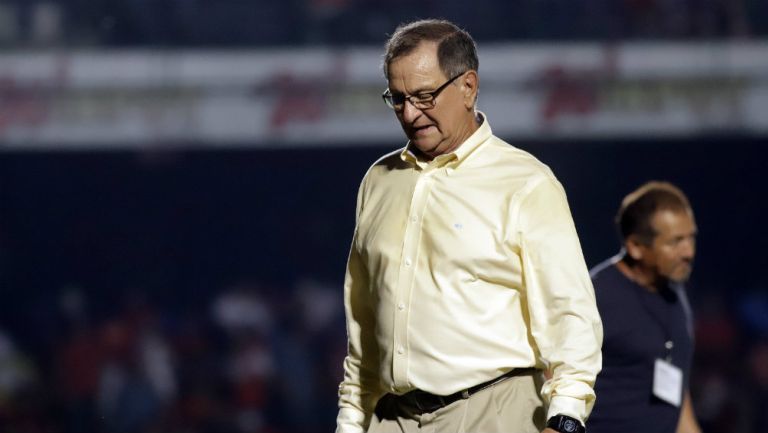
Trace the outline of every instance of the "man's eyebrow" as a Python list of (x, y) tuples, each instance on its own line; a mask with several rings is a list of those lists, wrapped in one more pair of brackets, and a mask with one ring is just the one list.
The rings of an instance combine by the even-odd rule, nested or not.
[(435, 90), (437, 88), (433, 86), (421, 86), (423, 87), (418, 87), (412, 94), (416, 95), (417, 94), (431, 92)]
[[(434, 91), (438, 86), (430, 85), (424, 85), (426, 86), (422, 86), (418, 87), (411, 93), (408, 95), (415, 95)], [(406, 93), (398, 91), (395, 91), (390, 88), (390, 93), (394, 95), (394, 94), (401, 95), (405, 95)]]

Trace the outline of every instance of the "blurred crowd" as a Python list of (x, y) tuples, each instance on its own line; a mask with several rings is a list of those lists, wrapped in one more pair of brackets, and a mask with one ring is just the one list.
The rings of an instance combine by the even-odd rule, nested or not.
[(768, 293), (764, 288), (760, 290), (747, 290), (730, 300), (722, 291), (700, 294), (698, 301), (694, 306), (696, 333), (696, 347), (691, 384), (691, 394), (704, 432), (739, 432), (750, 433), (764, 430), (763, 414), (768, 413)]
[(768, 4), (763, 0), (524, 0), (511, 2), (503, 0), (418, 0), (119, 0), (0, 0), (0, 46), (154, 46), (167, 47), (190, 46), (262, 47), (267, 46), (339, 45), (380, 44), (398, 23), (424, 17), (443, 17), (461, 23), (479, 40), (615, 40), (745, 38), (765, 37), (768, 33)]
[(119, 433), (241, 433), (320, 432), (333, 430), (336, 410), (336, 390), (341, 378), (341, 363), (346, 351), (340, 291), (309, 280), (290, 289), (265, 287), (245, 282), (223, 290), (200, 309), (163, 308), (139, 292), (128, 292), (111, 306), (112, 313), (98, 317), (83, 290), (72, 287), (63, 288), (55, 320), (28, 320), (28, 326), (48, 327), (37, 332), (47, 343), (18, 338), (5, 330), (0, 331), (0, 431), (11, 433), (94, 433), (98, 432)]
[[(34, 433), (78, 432), (141, 433), (303, 433), (332, 431), (336, 412), (336, 390), (341, 377), (341, 363), (346, 350), (340, 287), (307, 280), (288, 288), (268, 287), (243, 282), (221, 291), (198, 309), (163, 307), (135, 290), (113, 300), (112, 313), (96, 315), (83, 290), (66, 286), (61, 292), (54, 320), (29, 320), (28, 326), (35, 326), (41, 341), (18, 339), (6, 330), (0, 331), (0, 424), (3, 432)], [(749, 292), (733, 301), (714, 291), (693, 294), (697, 344), (691, 394), (706, 433), (756, 433), (762, 430), (762, 415), (768, 411), (768, 297), (764, 291)]]

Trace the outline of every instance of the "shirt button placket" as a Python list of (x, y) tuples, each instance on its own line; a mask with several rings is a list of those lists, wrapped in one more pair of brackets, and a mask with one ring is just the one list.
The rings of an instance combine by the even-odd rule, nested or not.
[(408, 342), (408, 331), (407, 327), (409, 311), (406, 307), (411, 295), (414, 274), (417, 262), (417, 256), (421, 216), (426, 198), (429, 193), (430, 184), (428, 177), (421, 175), (416, 181), (413, 192), (410, 211), (407, 215), (402, 254), (401, 270), (398, 285), (397, 302), (395, 306), (397, 313), (394, 322), (394, 333), (395, 355), (393, 361), (393, 374), (394, 384), (396, 388), (406, 387), (408, 383), (407, 373), (408, 369), (408, 355), (406, 349)]

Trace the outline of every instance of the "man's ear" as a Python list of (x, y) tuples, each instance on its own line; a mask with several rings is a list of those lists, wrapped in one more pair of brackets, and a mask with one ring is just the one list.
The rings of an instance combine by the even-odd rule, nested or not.
[(473, 70), (470, 70), (463, 75), (460, 80), (461, 90), (464, 96), (463, 100), (466, 108), (472, 110), (474, 109), (478, 93), (479, 79), (477, 72)]
[(633, 260), (637, 261), (642, 259), (645, 249), (645, 245), (637, 235), (629, 235), (625, 241), (625, 248), (628, 254)]

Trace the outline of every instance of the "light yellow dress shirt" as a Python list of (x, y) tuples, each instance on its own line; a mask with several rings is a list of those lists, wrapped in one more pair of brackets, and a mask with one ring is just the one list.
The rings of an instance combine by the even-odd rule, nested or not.
[(564, 191), (548, 167), (529, 154), (494, 137), (486, 120), (477, 131), (451, 154), (442, 155), (429, 162), (418, 160), (409, 148), (386, 155), (369, 168), (358, 193), (356, 225), (345, 280), (345, 304), (349, 344), (339, 396), (338, 433), (365, 432), (377, 400), (385, 393), (401, 394), (417, 388), (438, 395), (450, 394), (492, 379), (516, 367), (550, 368), (553, 377), (541, 389), (550, 416), (561, 413), (585, 420), (594, 402), (593, 384), (601, 366), (602, 328), (592, 287)]

